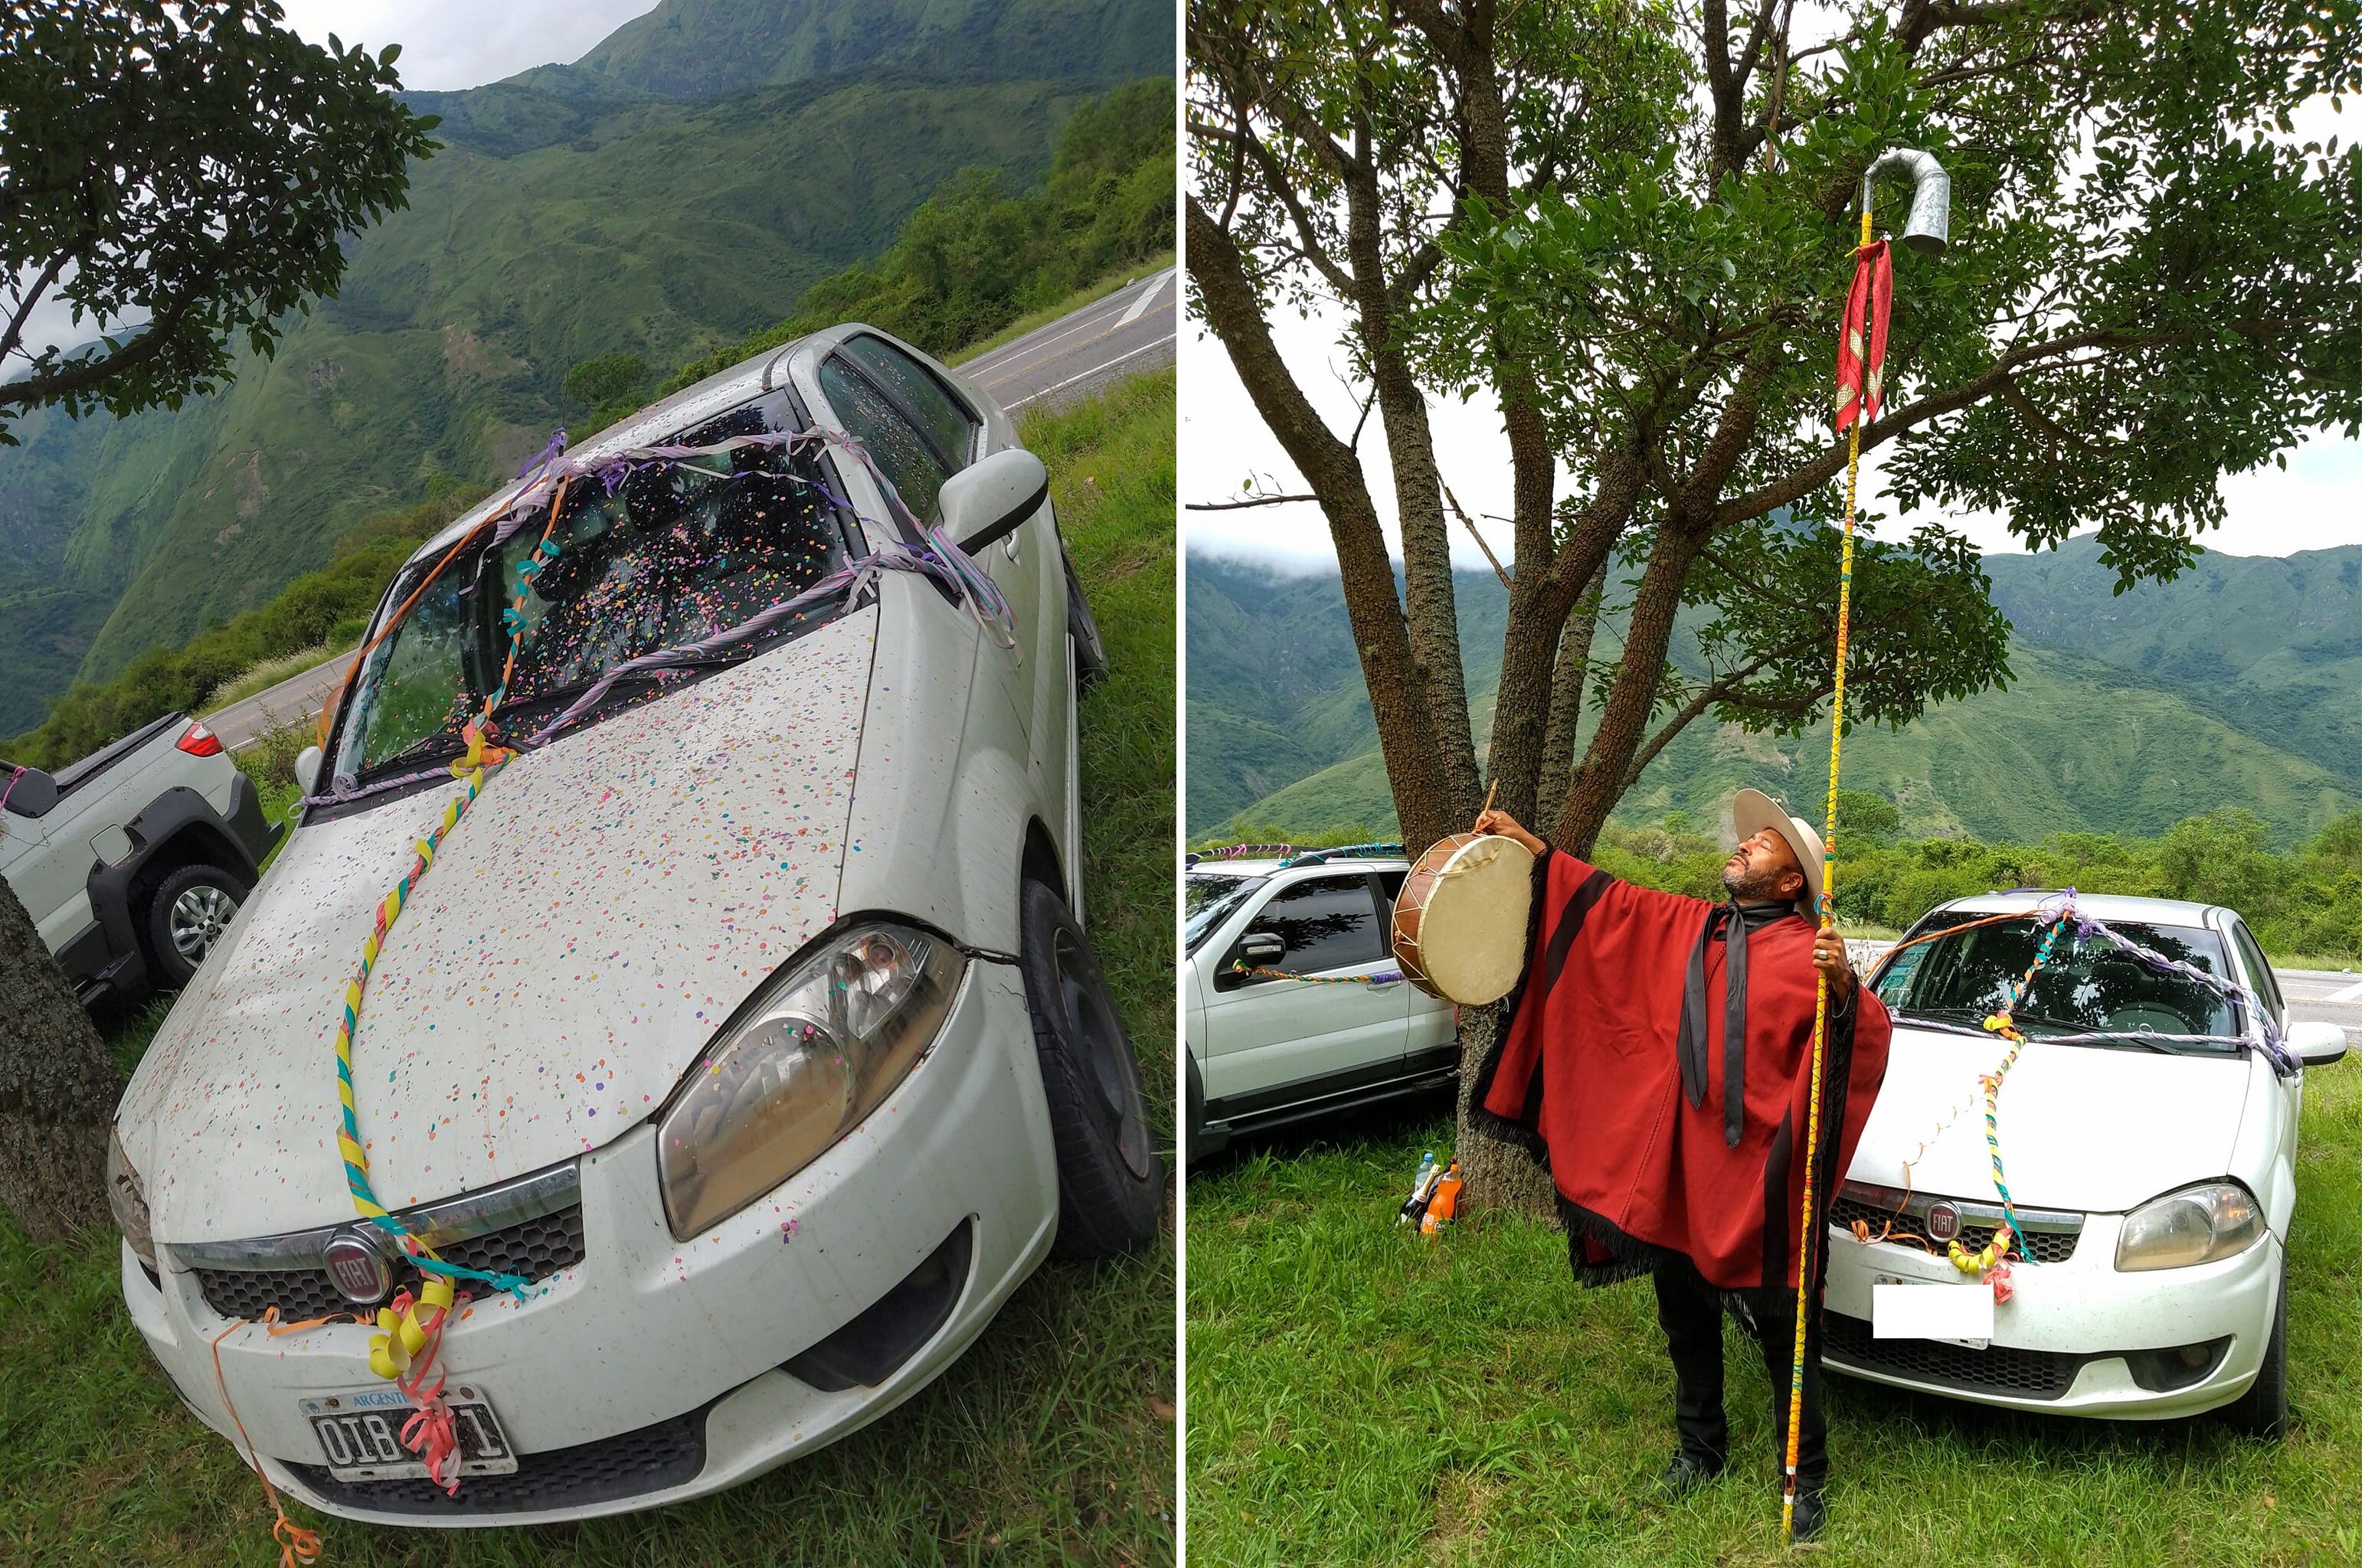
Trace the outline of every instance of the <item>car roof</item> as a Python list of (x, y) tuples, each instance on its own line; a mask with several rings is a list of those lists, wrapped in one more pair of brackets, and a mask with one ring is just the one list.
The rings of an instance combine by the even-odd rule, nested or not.
[[(811, 334), (766, 350), (677, 392), (615, 422), (588, 440), (568, 446), (568, 457), (578, 461), (597, 459), (632, 447), (650, 445), (785, 384), (784, 362), (817, 337), (846, 335), (835, 328), (830, 334)], [(520, 492), (516, 480), (503, 485), (415, 551), (411, 562), (443, 552)]]
[(1311, 861), (1285, 865), (1276, 857), (1204, 859), (1185, 867), (1187, 875), (1269, 876), (1286, 871), (1311, 872), (1346, 868), (1377, 870), (1408, 870), (1410, 862), (1402, 857), (1358, 856)]
[[(2193, 902), (2139, 896), (2078, 893), (2075, 905), (2081, 914), (2103, 921), (2124, 921), (2180, 927), (2208, 927), (2210, 913), (2217, 906)], [(1981, 914), (2033, 912), (2048, 901), (2060, 898), (2062, 890), (2022, 890), (1962, 897), (1940, 905), (1936, 911)]]

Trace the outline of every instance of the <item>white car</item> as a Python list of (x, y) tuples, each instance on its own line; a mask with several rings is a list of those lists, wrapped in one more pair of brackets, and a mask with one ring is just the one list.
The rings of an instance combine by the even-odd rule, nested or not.
[[(1981, 1249), (2003, 1218), (1992, 1181), (1979, 1078), (1996, 1070), (2007, 1045), (1979, 1026), (2034, 957), (2043, 892), (1959, 899), (1924, 916), (1907, 937), (1955, 933), (1894, 951), (1869, 980), (1896, 1023), (1886, 1078), (1831, 1216), (1824, 1365), (1854, 1376), (2000, 1406), (2098, 1417), (2161, 1419), (2214, 1410), (2239, 1430), (2274, 1437), (2286, 1419), (2285, 1242), (2293, 1215), (2302, 1071), (2280, 1072), (2262, 1048), (2266, 1018), (2195, 980), (2160, 971), (2099, 936), (2063, 935), (2015, 1015), (2028, 1040), (1998, 1094), (1998, 1143), (2007, 1184), (2033, 1256), (2014, 1265), (1988, 1343), (1873, 1337), (1874, 1287), (1884, 1282), (1979, 1289), (1944, 1255), (1949, 1238)], [(2160, 899), (2079, 895), (2077, 912), (2169, 958), (2249, 988), (2298, 1064), (2337, 1061), (2347, 1047), (2337, 1025), (2292, 1022), (2262, 951), (2234, 911)], [(2169, 1036), (2239, 1037), (2252, 1046), (2169, 1040)], [(2111, 1036), (2090, 1043), (2049, 1043), (2069, 1034)]]
[[(489, 1525), (588, 1518), (676, 1501), (741, 1482), (879, 1417), (947, 1369), (1047, 1255), (1101, 1256), (1153, 1238), (1163, 1189), (1132, 1056), (1082, 929), (1075, 703), (1079, 668), (1100, 654), (1047, 504), (1045, 472), (991, 399), (955, 373), (872, 330), (842, 326), (763, 354), (644, 411), (570, 457), (820, 430), (859, 440), (742, 449), (587, 476), (488, 546), (488, 501), (417, 553), (378, 613), (420, 597), (336, 708), (326, 755), (298, 764), (317, 803), (154, 1037), (118, 1108), (113, 1179), (130, 1316), (192, 1411), (227, 1439), (242, 1429), (273, 1482), (328, 1513), (389, 1523)], [(460, 786), (448, 768), (477, 695), (502, 682), (504, 736), (545, 726), (624, 657), (703, 640), (871, 553), (920, 543), (860, 451), (925, 521), (938, 515), (1008, 601), (1014, 647), (954, 577), (891, 568), (689, 668), (621, 683), (577, 724), (502, 766), (433, 856), (375, 959), (351, 1056), (357, 1123), (375, 1197), (449, 1262), (530, 1280), (524, 1299), (478, 1285), (441, 1341), (463, 1467), (450, 1496), (398, 1442), (404, 1401), (370, 1370), (364, 1314), (418, 1276), (380, 1231), (359, 1222), (342, 1158), (335, 1025), (375, 912)], [(548, 511), (562, 549), (519, 589)], [(505, 613), (521, 591), (528, 631), (507, 671)], [(263, 1315), (328, 1325), (275, 1337)]]
[[(1376, 852), (1308, 850), (1300, 854), (1199, 859), (1186, 868), (1184, 949), (1185, 1131), (1191, 1156), (1212, 1154), (1235, 1136), (1394, 1097), (1447, 1088), (1457, 1079), (1460, 1055), (1452, 1004), (1429, 996), (1399, 979), (1387, 937), (1390, 912), (1409, 864), (1394, 846)], [(1309, 976), (1306, 980), (1242, 974), (1242, 965)], [(1381, 976), (1377, 983), (1353, 983), (1351, 977)]]

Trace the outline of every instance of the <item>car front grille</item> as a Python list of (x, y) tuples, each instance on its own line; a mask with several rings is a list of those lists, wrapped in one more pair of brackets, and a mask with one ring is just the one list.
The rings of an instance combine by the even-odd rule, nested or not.
[(1940, 1386), (2050, 1400), (2067, 1394), (2079, 1369), (2091, 1356), (2001, 1347), (1978, 1350), (1921, 1338), (1876, 1338), (1867, 1321), (1826, 1311), (1824, 1359), (1848, 1366)]
[[(1829, 1214), (1830, 1222), (1844, 1230), (1851, 1230), (1855, 1221), (1864, 1222), (1868, 1237), (1880, 1238), (1887, 1227), (1889, 1244), (1911, 1247), (1917, 1238), (1943, 1257), (1947, 1245), (1930, 1237), (1924, 1217), (1911, 1213), (1899, 1213), (1892, 1207), (1866, 1202), (1843, 1193), (1833, 1202)], [(2024, 1233), (2031, 1262), (2054, 1263), (2067, 1260), (2074, 1253), (2079, 1235), (2074, 1230), (2041, 1230), (2031, 1228)], [(1984, 1246), (1992, 1230), (1991, 1224), (1966, 1220), (1960, 1238), (1966, 1247)]]
[(464, 1478), (454, 1496), (423, 1478), (357, 1482), (338, 1480), (325, 1467), (291, 1462), (286, 1465), (302, 1485), (326, 1502), (370, 1511), (425, 1517), (553, 1512), (664, 1492), (694, 1480), (706, 1465), (706, 1421), (712, 1401), (683, 1415), (607, 1439), (539, 1453), (521, 1454), (516, 1473)]
[[(246, 1270), (200, 1266), (192, 1270), (208, 1305), (225, 1319), (259, 1320), (274, 1305), (283, 1322), (352, 1314), (359, 1309), (342, 1295), (326, 1272), (319, 1268)], [(443, 1243), (436, 1250), (444, 1260), (482, 1271), (512, 1273), (533, 1282), (581, 1263), (586, 1256), (580, 1203), (469, 1238)], [(486, 1287), (462, 1282), (462, 1288), (480, 1294)]]

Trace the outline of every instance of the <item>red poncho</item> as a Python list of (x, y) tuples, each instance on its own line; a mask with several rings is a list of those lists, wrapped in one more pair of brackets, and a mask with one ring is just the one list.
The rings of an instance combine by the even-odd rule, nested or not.
[[(1816, 989), (1812, 925), (1794, 913), (1769, 913), (1746, 936), (1742, 1094), (1728, 1111), (1726, 1083), (1728, 997), (1726, 984), (1728, 928), (1722, 923), (1702, 950), (1704, 926), (1732, 907), (1638, 888), (1557, 850), (1540, 859), (1530, 958), (1503, 1041), (1479, 1069), (1472, 1119), (1485, 1130), (1528, 1147), (1552, 1174), (1579, 1278), (1599, 1284), (1683, 1257), (1720, 1290), (1797, 1285), (1803, 1159), (1792, 1157), (1807, 1126)], [(1891, 1030), (1884, 1006), (1859, 985), (1850, 1008), (1835, 998), (1827, 1024), (1817, 1207), (1821, 1213), (1852, 1157), (1884, 1074)], [(1689, 1082), (1677, 1051), (1687, 971), (1699, 953), (1706, 1007), (1696, 993)]]

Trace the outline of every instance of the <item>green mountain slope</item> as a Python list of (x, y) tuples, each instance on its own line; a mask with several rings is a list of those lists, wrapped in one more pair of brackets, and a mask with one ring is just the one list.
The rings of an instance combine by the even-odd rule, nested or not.
[[(947, 7), (926, 0), (897, 0), (859, 13), (905, 42), (869, 50), (869, 73), (793, 80), (821, 57), (814, 27), (852, 27), (847, 6), (722, 6), (672, 0), (647, 17), (673, 44), (766, 62), (751, 86), (728, 73), (689, 89), (655, 62), (664, 50), (611, 39), (590, 65), (555, 79), (573, 93), (564, 138), (518, 131), (505, 142), (467, 133), (468, 106), (486, 106), (486, 118), (560, 97), (517, 83), (433, 97), (459, 128), (443, 152), (414, 168), (410, 207), (355, 240), (342, 295), (292, 321), (275, 360), (245, 362), (223, 392), (119, 421), (23, 420), (21, 447), (0, 449), (0, 735), (28, 729), (73, 678), (104, 679), (151, 645), (176, 645), (324, 562), (333, 540), (364, 513), (416, 501), (440, 482), (482, 489), (515, 470), (568, 415), (559, 385), (574, 363), (620, 350), (669, 366), (781, 319), (809, 286), (888, 247), (902, 221), (938, 185), (964, 167), (1001, 168), (1011, 189), (1040, 177), (1063, 119), (1127, 62), (1106, 39), (1119, 32), (1160, 63), (1171, 56), (1171, 11), (1137, 0), (1087, 9), (1033, 0)], [(962, 66), (958, 81), (925, 75), (965, 28), (1034, 41)]]
[[(2022, 624), (2014, 634), (2012, 687), (1936, 708), (1902, 732), (1862, 730), (1848, 740), (1845, 783), (1896, 800), (1907, 832), (2030, 839), (2064, 827), (2147, 834), (2224, 803), (2246, 804), (2288, 838), (2354, 808), (2358, 789), (2353, 740), (2345, 774), (2220, 718), (2215, 705), (2232, 700), (2223, 668), (2197, 681), (2151, 656), (2148, 638), (2102, 644), (2135, 662), (2128, 666), (2046, 644)], [(1202, 835), (1231, 826), (1393, 831), (1395, 821), (1334, 577), (1278, 577), (1256, 568), (1194, 556), (1187, 558), (1188, 831)], [(2121, 614), (2184, 630), (2195, 647), (2235, 647), (2261, 689), (2315, 692), (2326, 711), (2346, 701), (2350, 736), (2359, 699), (2355, 633), (2343, 648), (2324, 635), (2318, 618), (2359, 615), (2356, 552), (2322, 551), (2272, 564), (2209, 556), (2189, 579), (2120, 595)], [(1673, 810), (1712, 823), (1732, 788), (1747, 782), (1808, 804), (1821, 800), (1827, 731), (1785, 741), (1701, 722), (1692, 725), (1649, 769), (1620, 810), (1626, 821), (1653, 821)], [(1465, 666), (1482, 745), (1498, 668), (1504, 594), (1489, 574), (1457, 577)], [(2005, 610), (2076, 598), (2079, 574), (2108, 579), (2087, 554), (1989, 561)], [(2242, 578), (2290, 583), (2315, 609), (2214, 619), (2211, 606)]]

